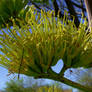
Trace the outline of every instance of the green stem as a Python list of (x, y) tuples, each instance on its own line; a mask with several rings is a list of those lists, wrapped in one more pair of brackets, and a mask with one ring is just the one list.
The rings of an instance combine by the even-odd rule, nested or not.
[(72, 81), (66, 78), (63, 77), (58, 80), (56, 81), (61, 81), (63, 83), (73, 87), (81, 90), (85, 92), (92, 92), (92, 88), (87, 87), (80, 84)]
[(68, 69), (64, 63), (64, 65), (62, 69), (59, 74), (59, 76), (64, 76), (65, 71)]
[(41, 74), (42, 78), (52, 79), (53, 80), (61, 82), (70, 86), (76, 88), (85, 92), (92, 92), (92, 88), (90, 88), (75, 82), (68, 79), (64, 77), (60, 77), (59, 74), (52, 75), (50, 74)]

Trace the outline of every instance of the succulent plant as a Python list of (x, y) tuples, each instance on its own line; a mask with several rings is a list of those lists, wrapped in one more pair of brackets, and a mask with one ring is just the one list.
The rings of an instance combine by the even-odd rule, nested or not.
[[(86, 68), (91, 67), (92, 61), (92, 32), (91, 32), (88, 34), (87, 35), (88, 31), (85, 32), (86, 26), (87, 26), (87, 22), (81, 23), (78, 29), (75, 26), (73, 21), (67, 19), (67, 21), (58, 17), (56, 19), (54, 12), (55, 11), (51, 11), (45, 12), (46, 11), (41, 11), (41, 14), (37, 12), (33, 6), (27, 11), (25, 19), (26, 23), (23, 21), (16, 18), (16, 20), (20, 23), (21, 29), (13, 20), (13, 26), (11, 29), (7, 24), (7, 29), (1, 29), (0, 32), (0, 46), (1, 44), (0, 50), (1, 54), (0, 52), (0, 61), (1, 65), (2, 65), (9, 69), (10, 72), (18, 73), (19, 72), (19, 68), (21, 67), (21, 71), (20, 73), (31, 76), (39, 76), (42, 74), (47, 74), (50, 68), (57, 63), (59, 59), (62, 59), (64, 63), (64, 65), (68, 68), (75, 68), (82, 67)], [(63, 24), (62, 22), (63, 20)]]

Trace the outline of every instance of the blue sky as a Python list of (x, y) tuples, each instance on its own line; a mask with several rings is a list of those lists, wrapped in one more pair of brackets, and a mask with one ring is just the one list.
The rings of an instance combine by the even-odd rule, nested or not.
[(4, 69), (6, 68), (0, 67), (0, 88), (1, 90), (4, 86), (5, 88), (5, 82), (9, 80), (9, 77), (7, 77), (8, 71), (9, 70)]

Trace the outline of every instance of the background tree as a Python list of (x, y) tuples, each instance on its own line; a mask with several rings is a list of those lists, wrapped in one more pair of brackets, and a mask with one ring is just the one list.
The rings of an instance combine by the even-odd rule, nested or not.
[(6, 88), (1, 92), (54, 92), (52, 91), (57, 92), (62, 92), (63, 91), (62, 88), (54, 84), (52, 85), (46, 85), (42, 86), (35, 83), (35, 84), (28, 87), (24, 87), (23, 80), (18, 81), (20, 80), (11, 80), (11, 81), (6, 83)]
[[(21, 18), (26, 15), (25, 14), (25, 13), (27, 10), (24, 12), (24, 15), (22, 11), (22, 16), (19, 15), (21, 15), (20, 13), (21, 9), (23, 9), (28, 3), (28, 5), (32, 4), (30, 5), (35, 5), (35, 6), (38, 10), (39, 11), (42, 9), (49, 10), (53, 10), (54, 8), (55, 12), (55, 16), (56, 16), (58, 15), (58, 11), (59, 13), (59, 17), (63, 17), (62, 18), (64, 17), (64, 11), (67, 10), (69, 15), (69, 18), (72, 19), (73, 19), (73, 17), (75, 18), (74, 22), (77, 28), (79, 26), (80, 22), (81, 21), (79, 21), (82, 15), (83, 12), (85, 18), (86, 14), (86, 10), (85, 8), (84, 1), (82, 0), (75, 0), (77, 1), (73, 0), (24, 0), (26, 2), (22, 2), (23, 0), (18, 0), (20, 1), (15, 0), (11, 0), (7, 1), (7, 3), (6, 2), (5, 0), (1, 0), (0, 3), (1, 3), (0, 12), (1, 20), (0, 18), (1, 22), (0, 20), (0, 25), (2, 24), (6, 25), (4, 24), (8, 22), (11, 24), (11, 22), (9, 18), (12, 16), (13, 17)], [(8, 6), (7, 4), (8, 3)], [(13, 7), (14, 6), (16, 7)]]
[(80, 19), (83, 13), (85, 18), (86, 14), (86, 10), (85, 7), (84, 0), (43, 0), (45, 1), (41, 0), (29, 0), (31, 4), (35, 5), (37, 9), (38, 7), (39, 10), (43, 8), (43, 7), (48, 10), (48, 9), (52, 10), (53, 8), (55, 11), (55, 16), (57, 16), (59, 10), (59, 16), (63, 18), (64, 16), (64, 11), (67, 10), (69, 15), (70, 20), (71, 19), (75, 18), (74, 22), (76, 26), (77, 27), (78, 27), (80, 23)]

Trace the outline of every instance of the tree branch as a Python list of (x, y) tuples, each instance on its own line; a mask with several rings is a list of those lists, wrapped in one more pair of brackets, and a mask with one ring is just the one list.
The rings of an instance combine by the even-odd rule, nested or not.
[(75, 21), (74, 22), (77, 28), (78, 28), (78, 27), (80, 23), (76, 13), (74, 9), (73, 4), (71, 0), (65, 0), (67, 6), (69, 10), (71, 17), (71, 18), (75, 17)]
[(29, 0), (34, 6), (40, 10), (42, 9), (35, 3), (31, 0)]
[(70, 86), (76, 88), (85, 92), (92, 92), (92, 88), (88, 87), (85, 86), (70, 80), (64, 77), (61, 77), (57, 74), (52, 75), (50, 74), (40, 74), (42, 75), (38, 78), (45, 78), (50, 79), (61, 82)]
[(63, 78), (65, 71), (69, 68), (67, 67), (66, 67), (65, 63), (62, 69), (59, 74), (59, 76), (62, 76)]
[(91, 26), (92, 28), (92, 0), (84, 0), (86, 8), (88, 15), (89, 26)]
[(20, 63), (18, 75), (18, 80), (20, 77), (21, 67), (22, 65), (24, 53), (24, 48), (23, 48), (21, 61)]
[(84, 9), (83, 6), (81, 6), (73, 2), (72, 3), (72, 4), (81, 9), (84, 11), (86, 11), (85, 7)]
[[(59, 13), (59, 16), (60, 18), (64, 16), (59, 9), (58, 5), (56, 1), (57, 0), (54, 0), (53, 3), (53, 5), (55, 10), (55, 14), (56, 18), (58, 14)], [(60, 11), (61, 12), (59, 12), (59, 11)]]

